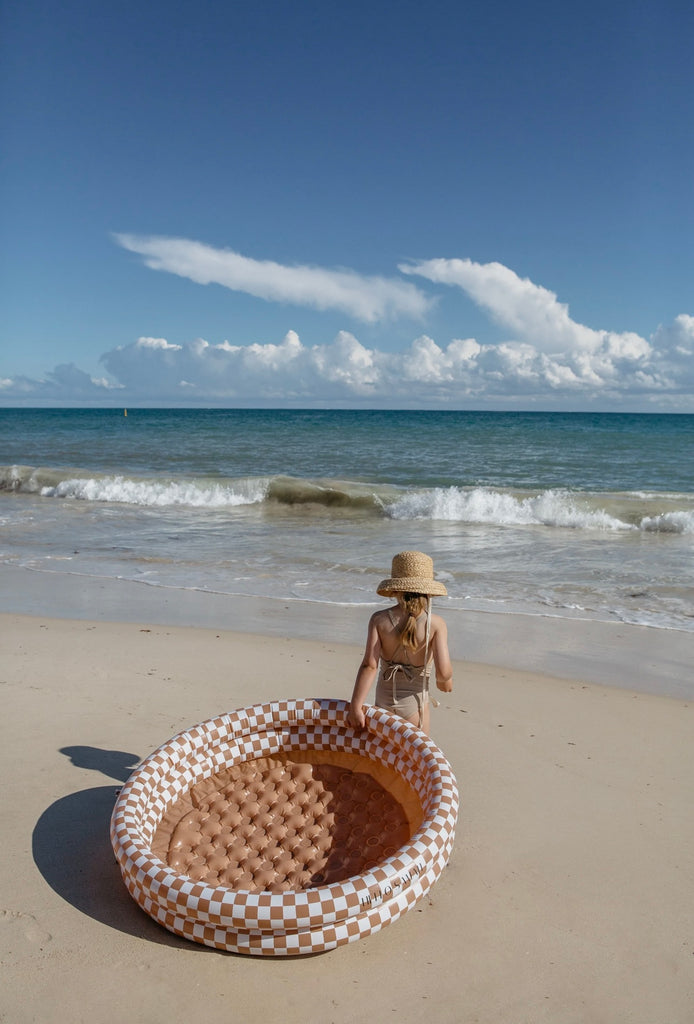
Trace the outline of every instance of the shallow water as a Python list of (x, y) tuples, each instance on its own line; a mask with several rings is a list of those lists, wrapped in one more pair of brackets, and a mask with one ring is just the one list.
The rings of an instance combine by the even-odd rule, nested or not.
[(0, 409), (0, 559), (8, 565), (223, 593), (349, 604), (373, 604), (376, 583), (388, 573), (393, 552), (410, 547), (429, 551), (449, 592), (447, 607), (595, 618), (694, 631), (694, 416), (578, 414), (213, 410), (122, 410), (30, 410)]

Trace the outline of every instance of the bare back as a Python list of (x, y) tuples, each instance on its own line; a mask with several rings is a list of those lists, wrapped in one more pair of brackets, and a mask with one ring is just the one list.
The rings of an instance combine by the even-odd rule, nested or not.
[[(408, 618), (407, 612), (398, 605), (377, 613), (373, 618), (378, 634), (383, 660), (423, 667), (425, 658), (426, 630), (426, 611), (418, 617), (416, 625), (416, 645), (415, 649), (404, 646), (401, 640), (401, 634)], [(429, 657), (431, 655), (436, 633), (441, 627), (442, 621), (439, 616), (432, 614), (431, 620)]]

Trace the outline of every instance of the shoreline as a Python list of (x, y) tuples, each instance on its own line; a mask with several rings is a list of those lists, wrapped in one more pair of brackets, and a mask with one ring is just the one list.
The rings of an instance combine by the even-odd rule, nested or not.
[[(451, 656), (456, 660), (503, 669), (531, 672), (679, 699), (693, 700), (694, 633), (683, 631), (582, 618), (502, 612), (448, 610), (443, 602), (434, 605), (448, 623)], [(214, 593), (157, 586), (125, 580), (30, 570), (3, 565), (0, 569), (0, 615), (14, 614), (72, 619), (230, 630), (235, 633), (349, 644), (362, 649), (369, 615), (384, 604), (376, 597), (372, 604), (357, 606)]]

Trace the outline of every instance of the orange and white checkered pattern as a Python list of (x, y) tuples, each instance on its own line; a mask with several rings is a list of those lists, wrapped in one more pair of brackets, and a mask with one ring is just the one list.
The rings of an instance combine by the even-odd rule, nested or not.
[[(128, 892), (150, 916), (171, 931), (186, 938), (227, 951), (277, 956), (321, 952), (370, 934), (400, 917), (428, 891), (447, 863), (453, 843), (458, 811), (458, 796), (455, 778), (445, 757), (429, 737), (400, 718), (378, 707), (367, 708), (365, 730), (357, 731), (348, 724), (346, 701), (310, 699), (281, 701), (239, 710), (200, 724), (176, 736), (153, 753), (133, 772), (117, 800), (111, 820), (111, 840)], [(335, 884), (285, 892), (251, 891), (208, 885), (176, 872), (152, 853), (151, 844), (157, 828), (167, 810), (194, 785), (230, 767), (263, 757), (303, 750), (346, 751), (389, 766), (402, 776), (419, 797), (424, 818), (410, 841), (373, 868)]]

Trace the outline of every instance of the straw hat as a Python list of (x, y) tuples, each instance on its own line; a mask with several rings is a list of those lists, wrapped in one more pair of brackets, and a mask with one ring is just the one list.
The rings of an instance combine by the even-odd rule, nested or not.
[(396, 593), (419, 593), (431, 596), (447, 596), (447, 590), (443, 584), (434, 579), (433, 560), (427, 555), (418, 551), (406, 551), (398, 554), (392, 559), (391, 578), (383, 580), (376, 589), (379, 595), (386, 596)]

